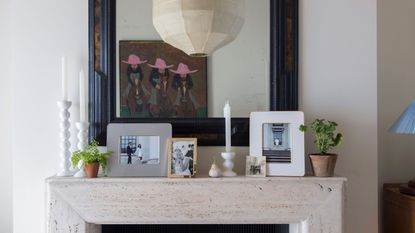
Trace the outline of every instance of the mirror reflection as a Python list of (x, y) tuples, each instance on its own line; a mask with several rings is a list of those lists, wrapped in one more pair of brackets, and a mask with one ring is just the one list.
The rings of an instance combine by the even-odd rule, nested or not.
[(156, 117), (223, 117), (223, 105), (228, 99), (231, 104), (233, 117), (248, 117), (250, 111), (264, 111), (269, 110), (269, 86), (270, 20), (269, 0), (246, 1), (245, 23), (241, 31), (234, 41), (217, 51), (211, 56), (207, 58), (189, 58), (183, 53), (177, 52), (167, 44), (161, 43), (161, 39), (154, 27), (152, 21), (152, 0), (116, 0), (116, 55), (117, 65), (116, 69), (117, 79), (117, 117), (126, 117), (134, 111), (133, 116)]

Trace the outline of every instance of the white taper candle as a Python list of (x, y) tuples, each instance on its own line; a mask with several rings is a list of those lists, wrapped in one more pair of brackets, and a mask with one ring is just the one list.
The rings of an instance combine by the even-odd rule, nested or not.
[(223, 112), (224, 110), (225, 126), (225, 130), (226, 148), (226, 152), (231, 152), (231, 108), (229, 102), (230, 101), (226, 101), (224, 108)]
[(63, 56), (61, 57), (61, 61), (62, 83), (62, 99), (65, 101), (69, 100), (68, 99), (67, 75), (66, 58), (67, 57)]
[(80, 89), (79, 87), (80, 93), (80, 122), (87, 122), (87, 98), (86, 100), (87, 92), (87, 88), (86, 90), (87, 84), (85, 76), (83, 69), (82, 68), (79, 74), (79, 81)]

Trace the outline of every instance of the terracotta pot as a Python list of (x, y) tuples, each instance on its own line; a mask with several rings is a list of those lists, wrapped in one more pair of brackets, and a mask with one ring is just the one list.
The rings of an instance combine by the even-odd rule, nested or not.
[(84, 169), (87, 177), (90, 178), (97, 178), (99, 167), (99, 163), (97, 162), (98, 163), (86, 164), (85, 163)]
[(309, 155), (314, 175), (318, 177), (329, 177), (333, 176), (337, 158), (338, 154), (323, 154), (325, 155), (319, 154), (311, 154)]

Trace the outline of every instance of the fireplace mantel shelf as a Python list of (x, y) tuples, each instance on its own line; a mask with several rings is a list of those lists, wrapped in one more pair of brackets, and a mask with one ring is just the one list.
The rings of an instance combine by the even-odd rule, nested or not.
[(298, 232), (328, 232), (332, 233), (343, 232), (344, 190), (346, 179), (341, 177), (324, 178), (310, 177), (277, 177), (255, 178), (242, 177), (228, 178), (204, 178), (182, 179), (154, 178), (108, 178), (88, 179), (51, 177), (46, 180), (47, 190), (47, 205), (48, 222), (47, 228), (49, 233), (62, 232), (99, 233), (101, 224), (277, 224), (299, 224)]

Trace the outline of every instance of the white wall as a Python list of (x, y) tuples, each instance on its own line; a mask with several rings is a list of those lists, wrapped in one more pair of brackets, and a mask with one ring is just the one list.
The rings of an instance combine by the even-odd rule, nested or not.
[(0, 169), (1, 173), (0, 180), (0, 232), (5, 233), (12, 233), (12, 160), (12, 155), (11, 136), (12, 128), (11, 122), (13, 118), (12, 115), (12, 82), (11, 69), (10, 69), (12, 53), (11, 44), (11, 16), (10, 12), (11, 8), (11, 0), (0, 0), (0, 97), (0, 112), (1, 116), (0, 125)]
[(61, 99), (60, 80), (60, 55), (66, 54), (69, 65), (68, 72), (70, 91), (69, 95), (70, 99), (76, 100), (71, 112), (75, 121), (79, 120), (78, 83), (77, 75), (82, 64), (86, 70), (87, 65), (88, 39), (87, 29), (88, 25), (87, 11), (88, 1), (82, 0), (35, 0), (13, 0), (13, 7), (12, 11), (13, 19), (14, 57), (13, 61), (14, 81), (15, 88), (14, 97), (15, 101), (13, 118), (15, 119), (13, 144), (14, 154), (14, 169), (13, 173), (14, 193), (13, 205), (14, 209), (14, 232), (19, 233), (45, 233), (45, 191), (44, 179), (58, 172), (59, 154), (59, 136), (57, 100)]
[[(308, 122), (318, 116), (338, 121), (345, 136), (345, 142), (338, 150), (340, 157), (338, 162), (337, 173), (348, 177), (347, 232), (377, 232), (377, 163), (376, 40), (376, 0), (309, 0), (301, 2), (301, 52), (300, 56), (301, 84), (301, 108), (305, 111)], [(13, 173), (14, 189), (14, 225), (16, 233), (30, 233), (44, 232), (45, 226), (44, 179), (58, 171), (58, 131), (58, 113), (56, 102), (60, 97), (59, 58), (63, 52), (67, 55), (70, 63), (69, 76), (75, 78), (81, 63), (86, 67), (87, 51), (87, 1), (81, 0), (66, 1), (62, 0), (14, 0), (12, 13), (13, 17), (13, 33), (15, 54), (13, 69), (15, 77), (15, 108), (13, 114), (14, 122), (14, 168)], [(218, 155), (223, 148), (201, 148), (199, 162), (204, 163), (201, 173), (206, 173), (213, 155)], [(236, 162), (237, 171), (243, 172), (243, 158), (248, 152), (247, 148), (236, 148), (239, 156)], [(77, 100), (77, 80), (70, 80), (71, 98)], [(78, 103), (75, 101), (73, 110), (74, 120), (80, 119), (77, 115)], [(308, 151), (312, 150), (308, 139)]]
[[(301, 108), (305, 113), (307, 123), (318, 117), (330, 119), (339, 123), (340, 129), (344, 134), (344, 143), (336, 151), (339, 155), (336, 171), (339, 175), (348, 177), (346, 212), (346, 232), (355, 233), (360, 232), (371, 233), (378, 232), (377, 167), (377, 59), (376, 10), (377, 0), (302, 0), (300, 6), (301, 10), (300, 17), (300, 78)], [(307, 144), (306, 148), (308, 152), (315, 151), (311, 138), (307, 137)]]

